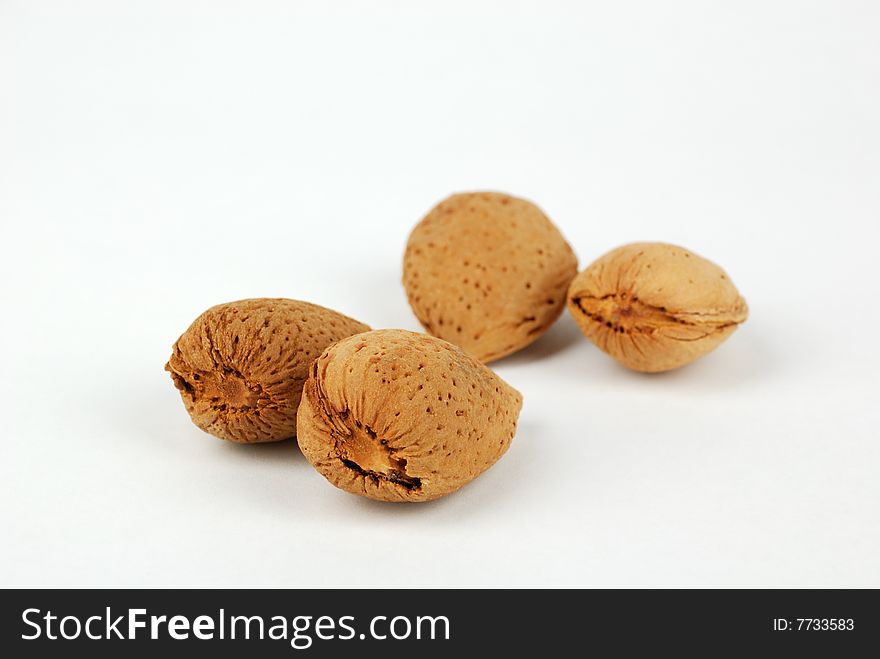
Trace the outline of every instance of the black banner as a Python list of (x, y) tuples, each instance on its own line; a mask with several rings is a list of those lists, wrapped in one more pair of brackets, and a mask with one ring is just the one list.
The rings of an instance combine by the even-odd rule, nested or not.
[(587, 591), (579, 590), (134, 590), (8, 590), (2, 592), (2, 647), (6, 656), (47, 655), (84, 651), (91, 657), (141, 656), (190, 657), (194, 652), (231, 653), (272, 657), (368, 655), (404, 652), (431, 658), (490, 650), (494, 654), (577, 650), (578, 655), (601, 649), (621, 655), (648, 648), (678, 656), (715, 656), (720, 652), (775, 653), (779, 656), (851, 656), (880, 649), (880, 595), (874, 590)]

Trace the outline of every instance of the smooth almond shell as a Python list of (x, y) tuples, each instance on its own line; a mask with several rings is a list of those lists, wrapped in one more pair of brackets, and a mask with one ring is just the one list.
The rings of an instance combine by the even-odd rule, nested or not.
[(584, 334), (601, 349), (629, 368), (645, 372), (658, 372), (677, 368), (692, 362), (720, 345), (748, 317), (748, 307), (726, 273), (717, 265), (681, 247), (663, 243), (635, 243), (620, 247), (606, 254), (590, 265), (572, 281), (568, 294), (568, 308)]

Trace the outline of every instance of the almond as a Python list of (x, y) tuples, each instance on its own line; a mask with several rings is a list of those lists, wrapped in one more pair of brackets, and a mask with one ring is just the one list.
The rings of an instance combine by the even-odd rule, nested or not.
[(576, 257), (556, 226), (533, 203), (501, 193), (481, 192), (453, 195), (436, 206), (413, 230), (408, 241), (404, 258), (403, 282), (411, 308), (428, 333), (458, 345), (485, 364), (526, 347), (542, 335), (563, 312), (566, 290), (577, 271)]
[(296, 413), (309, 368), (324, 349), (339, 339), (369, 330), (367, 326), (334, 311), (310, 303), (286, 299), (249, 299), (217, 305), (199, 316), (174, 345), (172, 355), (166, 366), (194, 423), (203, 430), (219, 438), (243, 443), (276, 441), (294, 437), (296, 430)]
[(748, 317), (748, 307), (728, 276), (719, 266), (681, 247), (662, 243), (634, 243), (617, 248), (595, 261), (572, 281), (568, 294), (568, 307), (584, 334), (600, 348), (626, 366), (637, 371), (656, 372), (678, 368), (692, 362), (720, 345)]
[(402, 330), (378, 330), (347, 338), (328, 348), (313, 365), (298, 412), (298, 444), (311, 464), (335, 486), (358, 495), (385, 501), (428, 501), (455, 491), (485, 471), (504, 454), (514, 437), (522, 396), (482, 364), (452, 344), (436, 338)]

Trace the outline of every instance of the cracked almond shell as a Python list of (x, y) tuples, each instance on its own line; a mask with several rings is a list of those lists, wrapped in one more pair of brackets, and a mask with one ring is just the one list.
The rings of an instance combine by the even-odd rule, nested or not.
[(440, 203), (421, 220), (409, 236), (404, 258), (403, 281), (410, 305), (420, 322), (429, 333), (460, 346), (486, 364), (523, 348), (542, 335), (562, 313), (568, 286), (578, 269), (574, 253), (557, 228), (538, 207), (528, 201), (500, 193), (479, 192), (453, 195)]
[(298, 444), (309, 462), (334, 485), (346, 491), (378, 500), (415, 502), (435, 499), (455, 491), (489, 468), (505, 453), (514, 435), (523, 397), (490, 370), (457, 347), (437, 338), (402, 330), (378, 330), (345, 339), (327, 349), (313, 365), (298, 412)]
[(716, 348), (747, 319), (748, 308), (727, 274), (715, 264), (681, 247), (662, 243), (634, 243), (617, 248), (595, 261), (572, 281), (568, 294), (568, 307), (583, 333), (601, 349), (629, 368), (645, 372), (660, 372), (684, 366)]
[(244, 443), (277, 441), (293, 437), (296, 431), (296, 413), (309, 368), (325, 348), (338, 340), (371, 329), (365, 325), (329, 309), (305, 302), (286, 299), (249, 299), (214, 306), (199, 316), (174, 345), (172, 355), (166, 366), (194, 423), (203, 430), (219, 438)]

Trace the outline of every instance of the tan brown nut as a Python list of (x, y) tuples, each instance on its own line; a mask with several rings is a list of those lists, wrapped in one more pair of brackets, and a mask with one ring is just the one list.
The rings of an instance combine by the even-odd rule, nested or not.
[(204, 431), (220, 438), (243, 443), (276, 441), (294, 437), (296, 430), (296, 413), (309, 368), (325, 348), (341, 338), (369, 330), (367, 326), (334, 311), (310, 303), (286, 299), (249, 299), (214, 306), (199, 316), (174, 345), (172, 355), (166, 366), (194, 423)]
[(495, 192), (457, 193), (441, 202), (419, 222), (410, 235), (404, 256), (403, 281), (410, 305), (418, 319), (429, 333), (460, 346), (485, 364), (526, 347), (545, 332), (564, 310), (566, 289), (578, 270), (574, 253), (557, 228), (537, 206), (525, 200)]
[(617, 248), (598, 259), (576, 277), (569, 288), (568, 307), (584, 334), (601, 349), (629, 368), (645, 372), (659, 372), (677, 368), (692, 362), (720, 345), (748, 316), (747, 305), (725, 272), (715, 264), (681, 247), (662, 243), (634, 243)]
[(508, 448), (515, 433), (518, 416), (523, 397), (491, 371), (456, 346), (428, 335), (399, 330), (378, 330), (345, 339), (327, 349), (312, 367), (298, 413), (298, 444), (310, 463), (334, 485), (346, 491), (378, 500), (419, 502), (439, 498), (462, 487), (493, 465)]

